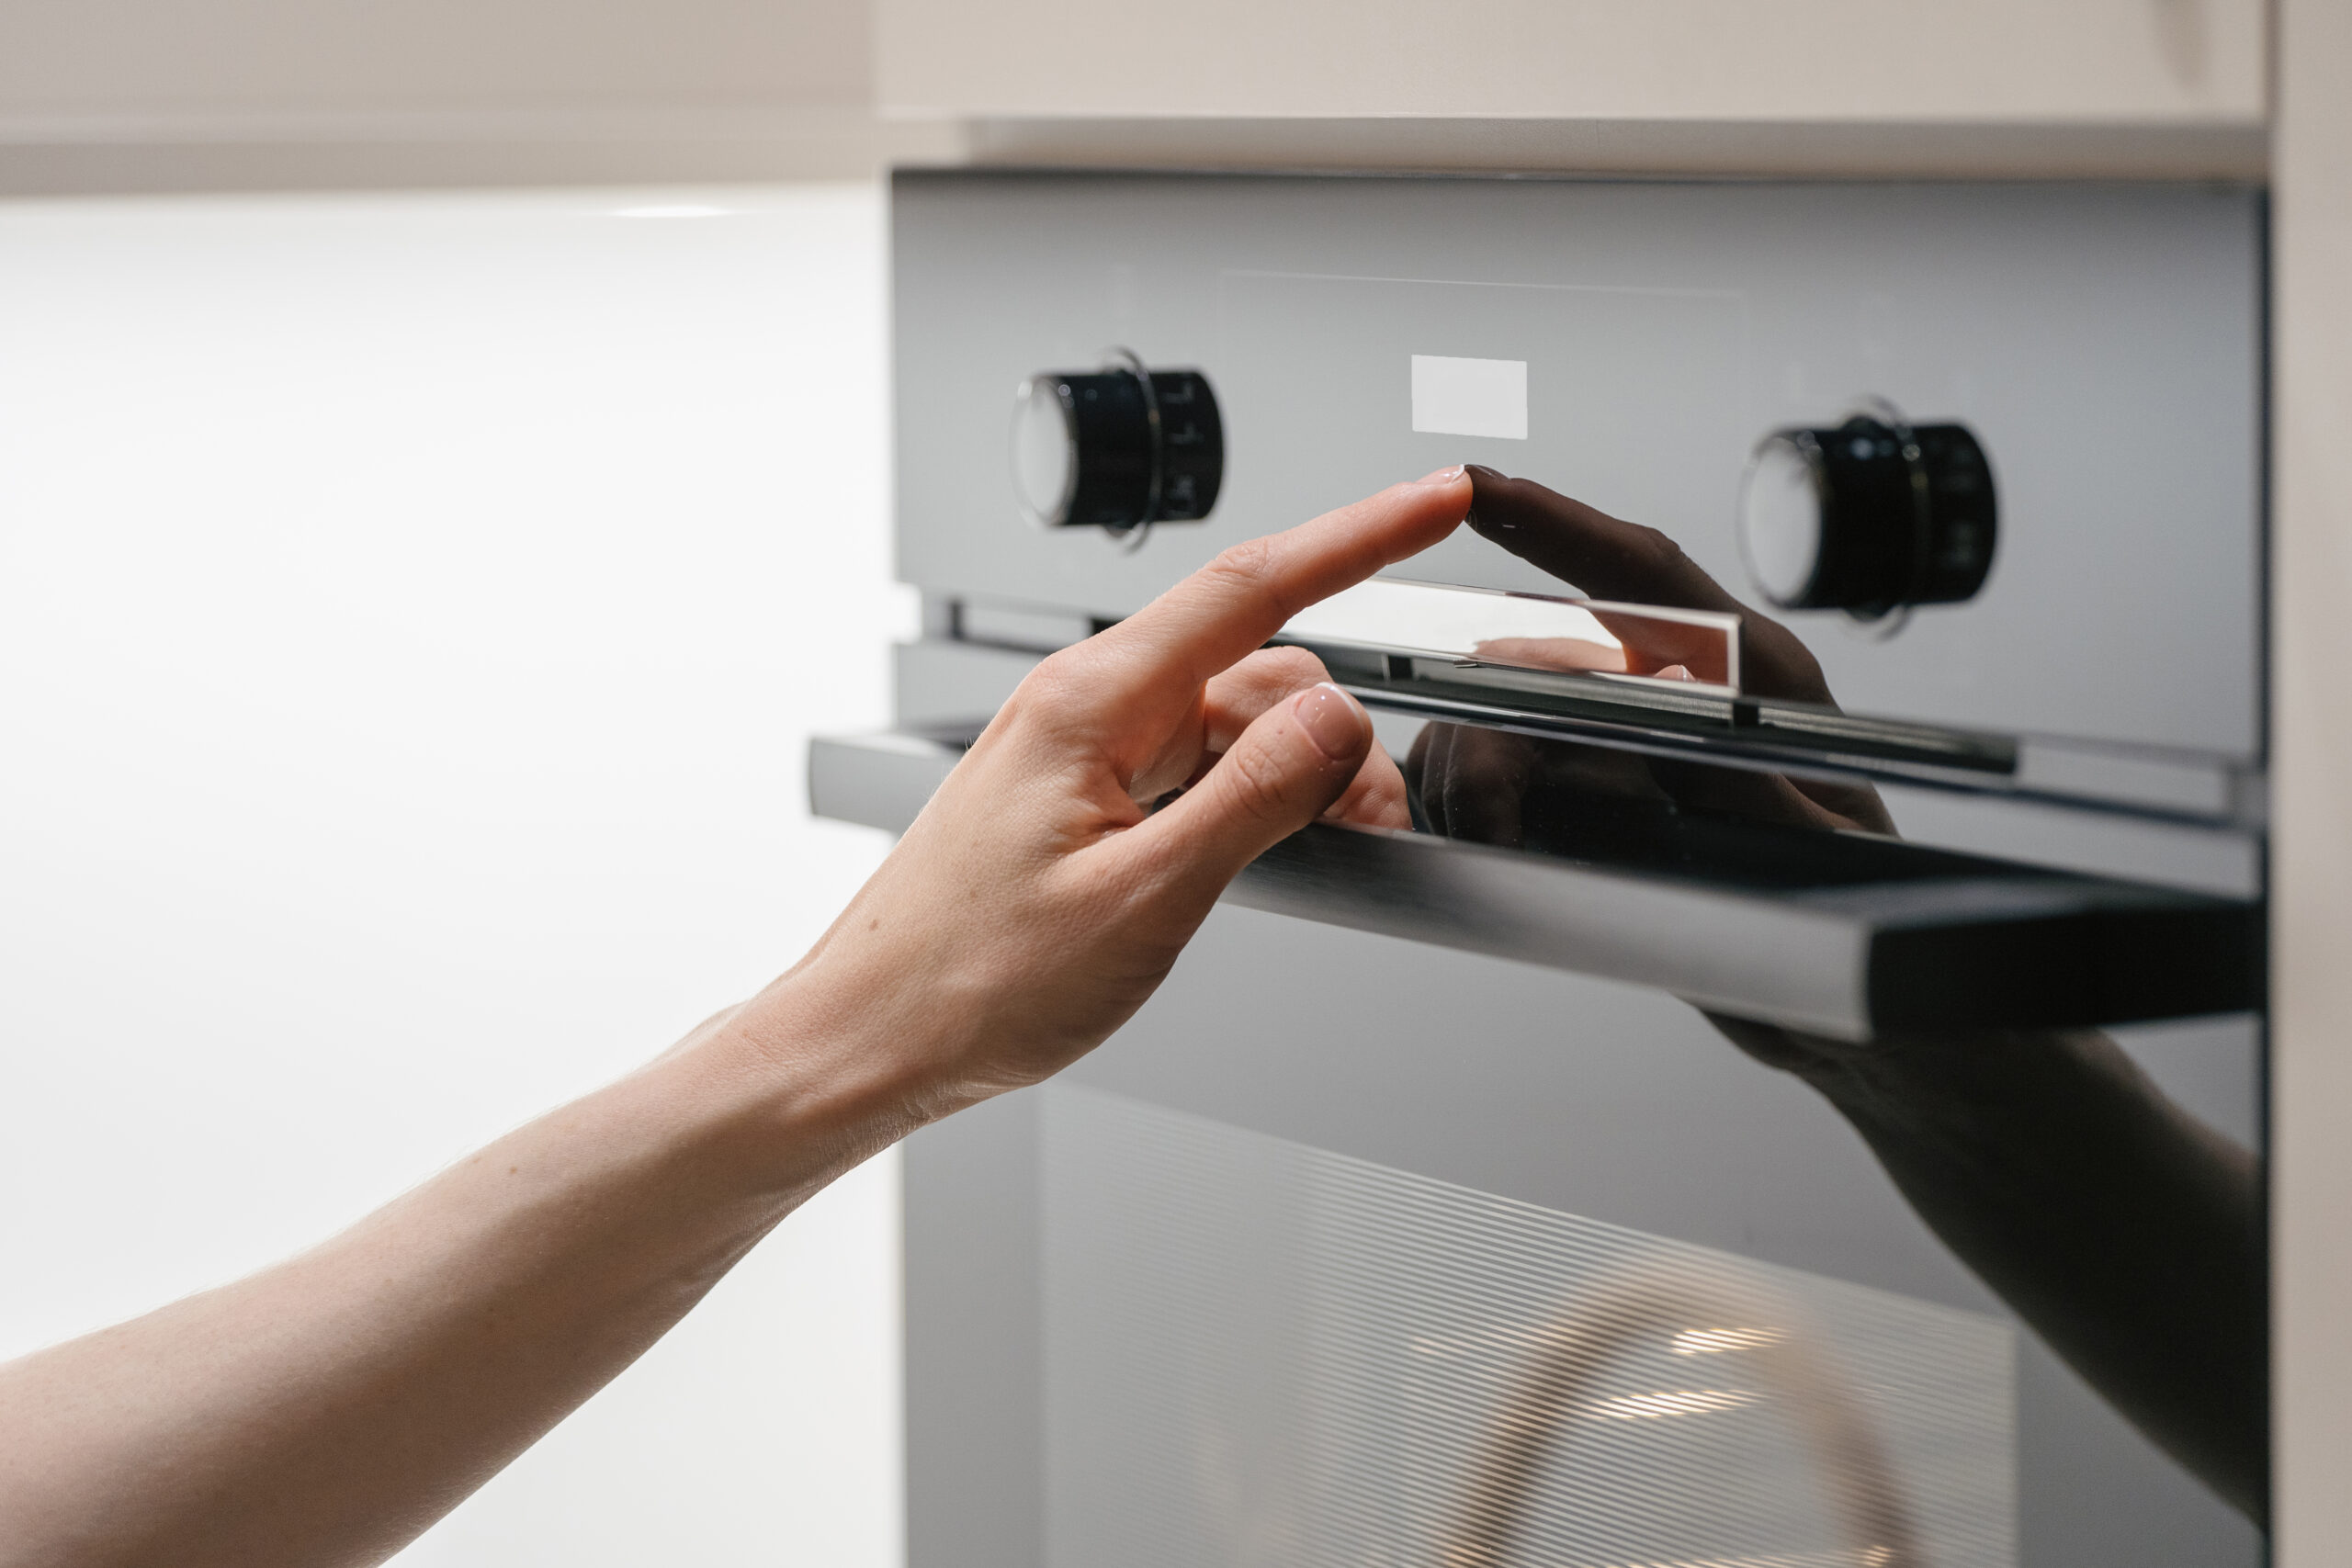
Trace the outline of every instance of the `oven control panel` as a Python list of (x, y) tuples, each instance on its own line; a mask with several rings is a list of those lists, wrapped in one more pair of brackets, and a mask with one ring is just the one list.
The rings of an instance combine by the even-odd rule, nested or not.
[[(1845, 712), (1975, 733), (2052, 737), (2259, 767), (2263, 255), (2260, 193), (2210, 185), (1801, 184), (1095, 175), (901, 172), (893, 188), (899, 573), (936, 600), (1065, 614), (1081, 626), (1131, 613), (1220, 550), (1453, 462), (1477, 464), (1668, 536), (1713, 584), (1804, 643)], [(1466, 527), (1391, 575), (1520, 592), (1627, 597), (1551, 572)]]

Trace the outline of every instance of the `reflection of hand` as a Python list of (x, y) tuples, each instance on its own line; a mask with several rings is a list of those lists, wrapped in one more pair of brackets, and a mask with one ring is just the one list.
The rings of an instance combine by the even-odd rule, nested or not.
[(1484, 727), (1434, 723), (1425, 726), (1414, 740), (1405, 769), (1426, 830), (1446, 837), (1510, 848), (1525, 847), (1528, 826), (1601, 798), (1665, 804), (1671, 798), (1653, 775), (1650, 761), (1632, 752), (1537, 739)]
[[(1587, 672), (1623, 673), (1690, 682), (1695, 678), (1679, 655), (1668, 661), (1653, 655), (1637, 632), (1618, 633), (1618, 643), (1611, 645), (1581, 638), (1514, 637), (1482, 640), (1473, 645), (1473, 658), (1507, 667), (1575, 673)], [(1594, 617), (1607, 624), (1630, 618), (1597, 611)]]
[[(2259, 1167), (2254, 1156), (2170, 1102), (2110, 1039), (2091, 1032), (1984, 1031), (1855, 1044), (1711, 1014), (1711, 1022), (1753, 1058), (1804, 1080), (1851, 1122), (1921, 1218), (2066, 1361), (2137, 1427), (2258, 1524), (2267, 1495), (2266, 1289)], [(1456, 726), (1429, 725), (1416, 744), (1406, 774), (1434, 829), (1514, 845), (1543, 818), (1659, 803), (1815, 829), (1894, 829), (1873, 789), (1662, 761)], [(1619, 521), (1533, 483), (1472, 468), (1477, 532), (1593, 597), (1739, 614), (1743, 686), (1756, 695), (1832, 705), (1818, 662), (1788, 629), (1736, 602), (1659, 532)], [(1636, 673), (1676, 660), (1681, 650), (1645, 640), (1656, 622), (1608, 626), (1627, 645), (1623, 667)], [(1572, 780), (1578, 798), (1544, 802), (1545, 791)]]
[(2171, 1102), (2110, 1038), (2090, 1031), (1984, 1031), (1848, 1044), (1785, 1029), (1713, 1016), (1709, 1021), (1750, 1055), (1809, 1083), (1857, 1129), (1919, 1216), (2064, 1359), (2137, 1427), (2252, 1519), (2264, 1519), (2267, 1498), (2267, 1301), (2260, 1169), (2254, 1156)]
[[(1826, 705), (1832, 700), (1818, 663), (1794, 634), (1736, 600), (1691, 561), (1670, 536), (1656, 529), (1618, 520), (1534, 482), (1473, 467), (1474, 506), (1469, 522), (1479, 534), (1580, 592), (1596, 599), (1731, 613), (1739, 615), (1743, 684), (1758, 694)], [(1715, 637), (1712, 630), (1595, 613), (1609, 631), (1626, 644), (1634, 672), (1700, 658)]]
[[(1672, 804), (1682, 808), (1817, 829), (1894, 830), (1882, 801), (1871, 787), (1598, 751), (1595, 748), (1487, 732), (1473, 738), (1457, 726), (1430, 725), (1417, 740), (1406, 770), (1433, 830), (1517, 846), (1544, 791), (1556, 789)], [(1835, 706), (1818, 663), (1793, 633), (1734, 599), (1661, 532), (1620, 521), (1535, 483), (1474, 466), (1472, 525), (1480, 534), (1587, 594), (1622, 602), (1738, 614), (1743, 684), (1750, 694)], [(1637, 674), (1664, 674), (1701, 659), (1712, 630), (1595, 612), (1623, 651), (1591, 645), (1519, 650), (1510, 662), (1566, 669), (1612, 668)]]

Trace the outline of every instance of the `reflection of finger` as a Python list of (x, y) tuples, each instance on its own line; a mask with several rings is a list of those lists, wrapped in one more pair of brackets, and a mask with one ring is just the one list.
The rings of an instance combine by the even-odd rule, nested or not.
[(1688, 809), (1757, 822), (1826, 831), (1854, 826), (1798, 789), (1789, 779), (1775, 773), (1660, 759), (1652, 761), (1651, 773), (1677, 803)]
[(1478, 533), (1595, 598), (1737, 613), (1745, 608), (1685, 555), (1671, 537), (1657, 530), (1620, 520), (1531, 480), (1511, 479), (1484, 466), (1471, 468), (1476, 503), (1469, 520)]
[[(1535, 752), (1535, 742), (1517, 734), (1466, 726), (1447, 726), (1452, 732), (1443, 754), (1443, 765), (1435, 780), (1440, 809), (1430, 812), (1432, 822), (1442, 819), (1447, 836), (1507, 847), (1519, 847), (1523, 840), (1525, 797)], [(1425, 808), (1430, 801), (1431, 780), (1425, 773), (1422, 785)]]
[(1665, 801), (1671, 799), (1655, 778), (1647, 758), (1633, 752), (1573, 742), (1538, 741), (1528, 794), (1544, 801), (1536, 809), (1551, 816), (1574, 811), (1593, 799)]
[(1441, 723), (1425, 724), (1409, 749), (1405, 766), (1409, 787), (1419, 801), (1422, 824), (1433, 834), (1447, 836), (1448, 829), (1443, 815), (1442, 780), (1448, 750), (1455, 726)]
[(1408, 757), (1408, 764), (1414, 768), (1415, 784), (1429, 830), (1442, 837), (1453, 837), (1460, 825), (1453, 814), (1457, 796), (1452, 785), (1454, 749), (1467, 728), (1453, 724), (1432, 723), (1424, 727)]
[(1702, 1010), (1708, 1022), (1747, 1055), (1765, 1065), (1787, 1071), (1801, 1073), (1808, 1069), (1833, 1066), (1857, 1055), (1868, 1054), (1871, 1047), (1858, 1047), (1764, 1023), (1735, 1018)]
[(1471, 650), (1473, 658), (1489, 663), (1521, 669), (1575, 672), (1596, 671), (1624, 672), (1628, 668), (1624, 648), (1577, 638), (1555, 637), (1500, 637), (1476, 642)]
[(1894, 836), (1898, 830), (1879, 793), (1871, 785), (1860, 784), (1841, 784), (1811, 779), (1792, 780), (1792, 786), (1811, 800), (1856, 827), (1872, 832)]
[(1704, 672), (1699, 677), (1716, 683), (1729, 683), (1728, 637), (1716, 627), (1687, 626), (1649, 615), (1631, 615), (1597, 609), (1590, 613), (1617, 638), (1623, 649), (1624, 668), (1632, 673), (1662, 673), (1663, 666), (1675, 665)]
[(1686, 682), (1691, 682), (1696, 679), (1689, 669), (1679, 663), (1657, 670), (1654, 673), (1656, 678)]
[[(1622, 521), (1530, 480), (1510, 479), (1487, 468), (1469, 468), (1476, 498), (1470, 522), (1478, 533), (1562, 581), (1596, 598), (1740, 614), (1744, 684), (1757, 694), (1826, 703), (1831, 699), (1816, 661), (1792, 632), (1739, 603), (1687, 557), (1671, 537), (1655, 529)], [(1691, 662), (1697, 652), (1658, 645), (1659, 662)], [(1640, 631), (1645, 646), (1667, 634), (1654, 623)]]

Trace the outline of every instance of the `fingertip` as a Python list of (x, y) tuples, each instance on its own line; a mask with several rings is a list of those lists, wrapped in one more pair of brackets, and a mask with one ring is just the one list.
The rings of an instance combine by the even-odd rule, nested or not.
[(1389, 515), (1408, 521), (1413, 536), (1408, 553), (1417, 553), (1454, 529), (1473, 513), (1476, 492), (1470, 473), (1463, 465), (1455, 464), (1433, 471), (1417, 479), (1399, 483), (1375, 499), (1401, 504), (1401, 510)]
[(1337, 764), (1359, 761), (1369, 752), (1372, 733), (1369, 716), (1356, 700), (1328, 680), (1306, 689), (1293, 700), (1293, 714), (1313, 745), (1330, 761)]
[(1425, 497), (1442, 509), (1442, 514), (1449, 527), (1468, 518), (1476, 506), (1476, 485), (1472, 473), (1465, 466), (1457, 464), (1433, 471), (1406, 488)]

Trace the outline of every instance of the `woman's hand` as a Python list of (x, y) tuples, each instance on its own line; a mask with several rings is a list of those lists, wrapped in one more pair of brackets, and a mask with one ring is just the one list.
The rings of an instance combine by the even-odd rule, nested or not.
[(1320, 817), (1398, 828), (1408, 826), (1401, 777), (1374, 743), (1368, 717), (1303, 649), (1261, 648), (1296, 611), (1442, 539), (1466, 513), (1472, 487), (1458, 467), (1388, 491), (1288, 532), (1233, 547), (1128, 620), (1046, 660), (1017, 690), (876, 874), (804, 962), (731, 1021), (755, 1039), (773, 1025), (782, 1049), (810, 1034), (860, 1044), (833, 1087), (870, 1113), (875, 1097), (896, 1101), (903, 1127), (1049, 1075), (1102, 1042), (1153, 992), (1227, 883), (1262, 851)]
[(1457, 468), (1232, 551), (1121, 626), (1045, 661), (981, 738), (868, 886), (800, 966), (638, 1072), (507, 1135), (311, 1251), (254, 1276), (0, 1368), (0, 1567), (359, 1568), (396, 1551), (643, 1351), (799, 1201), (920, 1122), (1054, 1071), (1101, 1041), (1151, 993), (1228, 880), (1258, 852), (1321, 815), (1402, 826), (1402, 779), (1373, 745), (1366, 716), (1301, 652), (1260, 649), (1296, 609), (1440, 540), (1466, 512), (1471, 486)]

